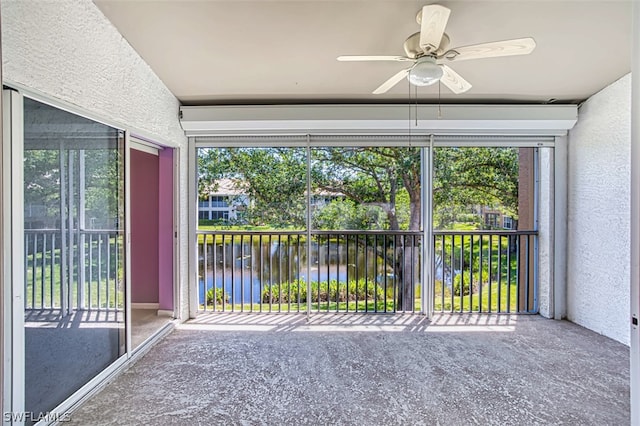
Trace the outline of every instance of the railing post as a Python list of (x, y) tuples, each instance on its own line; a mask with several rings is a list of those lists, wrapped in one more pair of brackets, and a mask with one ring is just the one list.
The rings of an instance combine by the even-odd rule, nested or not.
[(430, 135), (429, 149), (423, 147), (421, 150), (421, 173), (422, 233), (421, 240), (422, 252), (421, 272), (422, 270), (421, 291), (421, 314), (425, 315), (429, 318), (433, 318), (435, 291), (435, 240), (433, 230), (433, 162), (434, 136)]
[[(60, 308), (63, 316), (66, 316), (68, 307), (67, 302), (68, 268), (67, 257), (68, 235), (66, 232), (66, 222), (62, 216), (61, 221), (61, 252), (60, 296)], [(59, 187), (60, 193), (60, 211), (62, 212), (66, 211), (65, 198), (66, 200), (65, 182), (67, 178), (67, 167), (64, 160), (64, 156), (66, 151), (62, 149), (62, 142), (60, 142), (59, 156), (60, 172), (60, 183)]]
[(85, 165), (85, 150), (80, 150), (78, 163), (79, 169), (79, 186), (78, 190), (79, 194), (78, 223), (78, 232), (79, 236), (78, 247), (78, 286), (77, 297), (78, 309), (85, 310), (85, 298), (86, 266), (85, 235), (86, 224), (85, 205), (86, 174)]
[[(202, 250), (203, 266), (202, 270), (203, 292), (203, 309), (206, 313), (208, 304), (207, 298), (208, 296), (208, 288), (207, 290), (208, 284), (208, 254), (207, 243), (208, 235), (204, 235), (203, 238)], [(215, 293), (214, 298), (212, 303), (215, 307)], [(199, 296), (199, 290), (198, 293)]]
[[(306, 140), (306, 206), (306, 228), (307, 250), (307, 269), (306, 274), (307, 278), (306, 282), (307, 290), (307, 321), (310, 319), (312, 290), (311, 285), (311, 240), (312, 236), (311, 231), (311, 189), (311, 158), (310, 135), (306, 134)], [(318, 307), (320, 306), (319, 299), (318, 301)], [(318, 290), (318, 300), (319, 298), (319, 292)]]

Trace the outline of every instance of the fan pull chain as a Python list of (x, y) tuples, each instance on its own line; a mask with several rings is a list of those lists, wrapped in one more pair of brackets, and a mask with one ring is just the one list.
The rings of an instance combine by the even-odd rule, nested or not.
[(411, 143), (411, 131), (412, 133), (411, 124), (412, 119), (411, 112), (411, 85), (409, 82), (408, 87), (408, 108), (409, 118), (408, 122), (409, 126), (409, 143)]
[(415, 90), (415, 122), (416, 128), (418, 125), (418, 99), (417, 90), (417, 86), (414, 86)]
[(442, 81), (438, 80), (438, 119), (440, 119), (442, 118), (441, 109), (441, 82)]

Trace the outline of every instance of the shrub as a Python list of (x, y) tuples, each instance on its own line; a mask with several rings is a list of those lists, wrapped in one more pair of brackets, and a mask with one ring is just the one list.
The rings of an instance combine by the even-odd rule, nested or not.
[[(221, 305), (224, 298), (224, 302), (227, 303), (229, 302), (229, 295), (224, 289), (220, 288), (216, 288), (215, 295), (216, 299), (215, 304), (217, 305)], [(214, 288), (210, 288), (206, 293), (206, 301), (208, 305), (214, 305)]]
[(480, 224), (481, 222), (481, 218), (479, 215), (471, 213), (459, 213), (456, 217), (456, 221), (458, 222), (476, 224)]
[[(463, 287), (462, 290), (462, 295), (465, 296), (470, 294), (470, 292), (477, 293), (479, 288), (478, 275), (478, 271), (473, 271), (473, 279), (472, 286), (469, 285), (470, 278), (467, 270), (464, 274), (457, 274), (454, 279), (453, 286), (453, 291), (455, 296), (460, 296), (461, 282)], [(489, 275), (488, 271), (482, 271), (482, 284), (484, 285), (489, 283)], [(469, 287), (473, 287), (472, 289)]]
[[(338, 281), (334, 280), (319, 282), (311, 281), (311, 302), (343, 302), (368, 299), (372, 300), (376, 299), (383, 300), (385, 296), (383, 287), (371, 281), (365, 281), (363, 278), (357, 281), (351, 280), (347, 283)], [(298, 295), (301, 303), (307, 303), (307, 286), (305, 281), (284, 282), (277, 284), (265, 285), (262, 292), (262, 303), (298, 303)]]
[(451, 292), (448, 286), (444, 284), (443, 284), (442, 280), (436, 279), (434, 283), (434, 294), (438, 296), (443, 294), (442, 293), (444, 292), (445, 299), (446, 298), (451, 296)]
[(293, 303), (297, 303), (299, 297), (301, 302), (306, 302), (307, 294), (307, 289), (305, 281), (296, 281), (291, 283), (287, 282), (270, 285), (264, 285), (262, 293), (262, 302), (265, 303)]

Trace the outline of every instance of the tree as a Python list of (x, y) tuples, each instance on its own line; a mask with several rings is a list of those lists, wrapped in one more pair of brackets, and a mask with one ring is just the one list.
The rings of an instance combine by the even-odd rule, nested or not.
[[(368, 211), (376, 208), (382, 210), (387, 220), (380, 228), (400, 231), (402, 223), (409, 230), (420, 230), (420, 150), (415, 148), (318, 148), (312, 150), (312, 190), (339, 194), (351, 201), (352, 205), (332, 203), (323, 218), (329, 222), (333, 209), (335, 225), (335, 214), (346, 213), (352, 216), (349, 220), (357, 220), (353, 215), (362, 215), (364, 207)], [(235, 149), (213, 149), (201, 150), (199, 157), (200, 193), (206, 195), (221, 177), (236, 178), (238, 189), (249, 195), (251, 202), (250, 210), (254, 223), (259, 217), (263, 223), (278, 226), (305, 226), (306, 152), (298, 149), (264, 148), (239, 148)], [(405, 282), (402, 271), (411, 270), (411, 264), (417, 262), (417, 255), (403, 255), (418, 252), (403, 246), (408, 243), (403, 240), (394, 253), (396, 268), (396, 282)], [(413, 300), (410, 285), (404, 285), (399, 293), (398, 307), (403, 310), (403, 300)], [(399, 208), (399, 203), (408, 204), (409, 208)], [(368, 223), (380, 225), (377, 220)], [(342, 207), (342, 212), (334, 210)]]
[(316, 148), (312, 152), (312, 181), (314, 186), (323, 190), (343, 194), (357, 204), (379, 207), (387, 217), (387, 230), (401, 230), (401, 212), (398, 208), (398, 201), (409, 201), (409, 219), (406, 225), (408, 230), (420, 230), (420, 151), (416, 148), (361, 147), (353, 148), (327, 148)]
[(276, 228), (304, 228), (306, 223), (306, 203), (305, 199), (306, 183), (306, 155), (305, 150), (293, 148), (228, 148), (224, 149), (201, 149), (198, 154), (199, 192), (201, 197), (207, 197), (209, 192), (217, 189), (216, 184), (222, 178), (231, 178), (239, 191), (249, 196), (250, 202), (245, 216), (253, 225), (270, 225)]
[[(123, 205), (121, 201), (124, 178), (124, 172), (121, 151), (114, 149), (95, 149), (83, 151), (76, 149), (26, 149), (24, 155), (24, 203), (27, 209), (28, 227), (61, 227), (61, 192), (65, 197), (65, 206), (71, 201), (73, 208), (64, 210), (64, 214), (74, 217), (80, 216), (80, 191), (84, 192), (84, 213), (87, 220), (94, 219), (97, 227), (108, 228), (115, 226), (123, 215)], [(80, 187), (80, 174), (84, 174), (84, 187)], [(84, 167), (81, 171), (80, 156), (84, 157)], [(69, 186), (69, 176), (73, 176), (73, 184)], [(70, 158), (73, 170), (68, 170)], [(69, 187), (74, 191), (69, 193)]]
[[(24, 203), (26, 208), (25, 217), (33, 222), (27, 224), (27, 228), (33, 227), (39, 228), (59, 226), (60, 202), (59, 186), (60, 178), (60, 167), (59, 150), (26, 150), (24, 154)], [(37, 220), (31, 220), (33, 216)]]
[(358, 204), (351, 199), (337, 198), (326, 205), (314, 211), (312, 215), (312, 228), (323, 230), (351, 230), (374, 229), (381, 229), (384, 227), (385, 217), (379, 208)]
[(124, 216), (124, 205), (122, 201), (122, 193), (124, 189), (124, 164), (121, 149), (96, 149), (94, 150), (86, 150), (84, 154), (85, 192), (85, 208), (86, 226), (90, 228), (94, 227), (105, 229), (118, 229), (120, 222)]
[[(312, 175), (316, 186), (322, 189), (343, 194), (350, 199), (359, 204), (379, 207), (387, 215), (388, 230), (401, 230), (400, 212), (397, 201), (409, 199), (409, 219), (407, 225), (408, 230), (420, 230), (420, 175), (420, 151), (416, 148), (359, 147), (356, 148), (319, 148), (314, 150)], [(418, 262), (417, 251), (406, 245), (416, 240), (402, 238), (392, 254), (395, 268), (396, 285), (400, 286), (397, 292), (397, 307), (401, 310), (413, 310), (413, 286), (408, 283), (405, 271), (410, 271), (413, 264)]]
[(469, 209), (474, 206), (486, 206), (497, 207), (517, 219), (518, 203), (518, 185), (519, 173), (518, 148), (491, 148), (465, 147), (463, 148), (437, 148), (434, 153), (434, 184), (433, 193), (436, 215), (439, 219), (438, 227), (443, 228), (456, 221), (458, 215), (469, 213)]

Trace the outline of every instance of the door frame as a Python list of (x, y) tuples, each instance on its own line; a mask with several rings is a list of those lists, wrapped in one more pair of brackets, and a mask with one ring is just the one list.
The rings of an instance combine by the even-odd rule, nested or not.
[(2, 96), (3, 100), (2, 172), (3, 238), (3, 293), (2, 298), (4, 303), (3, 332), (3, 356), (2, 365), (4, 381), (3, 386), (3, 422), (5, 421), (4, 412), (9, 412), (14, 414), (25, 413), (25, 341), (24, 318), (24, 251), (23, 162), (24, 135), (23, 128), (23, 95), (14, 90), (5, 89)]
[[(173, 303), (172, 318), (180, 318), (179, 285), (179, 215), (180, 210), (178, 201), (180, 168), (179, 162), (180, 154), (180, 147), (166, 146), (150, 141), (131, 132), (126, 132), (126, 158), (125, 177), (127, 194), (130, 194), (131, 176), (131, 150), (136, 150), (158, 156), (162, 149), (172, 149), (172, 213), (173, 218), (172, 229), (172, 257), (173, 271), (171, 280)], [(128, 196), (126, 201), (127, 233), (127, 317), (130, 321), (127, 325), (127, 343), (132, 357), (134, 352), (146, 345), (141, 345), (133, 349), (131, 343), (131, 311), (132, 307), (131, 296), (131, 223), (130, 199)], [(151, 340), (164, 330), (163, 326), (150, 336)]]

